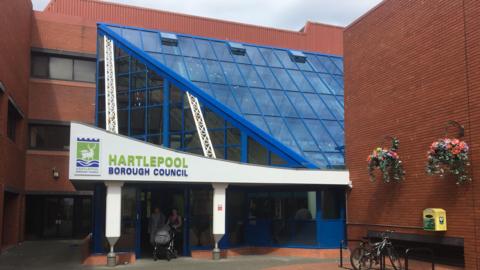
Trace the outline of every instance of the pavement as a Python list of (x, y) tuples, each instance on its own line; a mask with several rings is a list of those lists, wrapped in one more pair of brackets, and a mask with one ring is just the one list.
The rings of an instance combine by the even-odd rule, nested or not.
[(163, 260), (155, 261), (149, 258), (142, 259), (138, 259), (135, 264), (129, 265), (119, 265), (114, 268), (103, 266), (85, 266), (80, 264), (81, 257), (80, 246), (80, 241), (72, 240), (59, 240), (55, 241), (27, 241), (19, 245), (3, 251), (0, 257), (0, 270), (26, 270), (37, 269), (41, 270), (62, 269), (72, 270), (99, 269), (116, 269), (120, 270), (137, 269), (148, 270), (152, 269), (193, 270), (219, 270), (223, 269), (232, 270), (248, 269), (255, 270), (284, 270), (288, 269), (297, 270), (322, 269), (338, 269), (338, 263), (334, 260), (309, 258), (287, 257), (280, 257), (260, 255), (254, 256), (238, 256), (216, 261), (186, 257), (175, 259), (169, 262)]
[[(0, 270), (50, 270), (54, 269), (79, 270), (85, 270), (89, 269), (98, 270), (108, 269), (123, 270), (135, 269), (150, 270), (156, 269), (171, 270), (241, 270), (245, 269), (252, 270), (318, 270), (349, 269), (348, 260), (345, 260), (346, 268), (338, 268), (338, 260), (294, 257), (281, 257), (264, 255), (248, 256), (238, 256), (216, 261), (186, 257), (175, 259), (169, 262), (164, 260), (154, 261), (150, 258), (138, 259), (135, 264), (129, 265), (119, 265), (113, 268), (105, 266), (85, 266), (80, 263), (81, 259), (80, 241), (74, 240), (58, 240), (54, 241), (28, 241), (16, 246), (3, 251), (0, 255)], [(412, 262), (410, 269), (421, 270), (419, 269), (431, 270), (430, 264), (423, 262)], [(458, 270), (463, 268), (436, 265), (435, 269), (453, 269)]]

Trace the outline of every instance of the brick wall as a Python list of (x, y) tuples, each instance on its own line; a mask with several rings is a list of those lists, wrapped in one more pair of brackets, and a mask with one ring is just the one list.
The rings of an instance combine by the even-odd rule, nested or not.
[[(353, 185), (348, 197), (348, 238), (359, 238), (369, 230), (379, 230), (392, 229), (403, 232), (465, 238), (465, 266), (470, 269), (477, 268), (478, 255), (476, 251), (475, 226), (479, 222), (477, 205), (478, 193), (476, 174), (480, 173), (480, 166), (475, 166), (475, 160), (480, 160), (480, 126), (476, 126), (480, 119), (479, 63), (480, 52), (479, 39), (479, 1), (473, 1), (461, 1), (410, 1), (388, 0), (348, 27), (344, 32), (346, 157)], [(431, 142), (444, 135), (444, 128), (449, 120), (457, 121), (466, 127), (466, 140), (471, 146), (474, 180), (472, 184), (457, 186), (453, 178), (442, 179), (428, 176), (424, 172), (427, 151)], [(406, 172), (405, 182), (386, 184), (380, 181), (371, 183), (368, 177), (366, 158), (373, 148), (381, 144), (385, 135), (395, 136), (400, 139), (400, 153)], [(427, 233), (422, 230), (422, 209), (430, 207), (444, 208), (447, 212), (448, 228), (447, 233)]]
[(8, 102), (9, 96), (24, 113), (28, 113), (28, 79), (30, 71), (30, 36), (32, 7), (30, 0), (20, 0), (16, 1), (0, 1), (0, 9), (3, 13), (0, 17), (0, 53), (0, 78), (6, 89), (6, 93), (0, 93), (0, 209), (0, 248), (15, 243), (21, 239), (18, 228), (22, 227), (20, 213), (15, 211), (22, 202), (23, 195), (17, 195), (16, 199), (7, 198), (4, 190), (13, 190), (21, 192), (24, 186), (26, 125), (26, 119), (20, 121), (16, 134), (16, 142), (11, 141), (7, 136), (7, 122)]

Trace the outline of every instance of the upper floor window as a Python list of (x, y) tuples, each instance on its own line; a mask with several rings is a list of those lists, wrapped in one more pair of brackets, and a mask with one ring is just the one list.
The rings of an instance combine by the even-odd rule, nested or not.
[(13, 103), (9, 100), (8, 105), (7, 126), (7, 135), (11, 140), (15, 142), (17, 137), (17, 131), (19, 127), (20, 122), (22, 118), (22, 114)]
[(70, 133), (70, 127), (69, 125), (54, 123), (29, 123), (29, 149), (46, 150), (55, 150), (60, 151), (69, 149)]
[(32, 56), (31, 73), (32, 77), (50, 79), (75, 81), (90, 82), (95, 82), (96, 63), (94, 59), (64, 55), (33, 52)]

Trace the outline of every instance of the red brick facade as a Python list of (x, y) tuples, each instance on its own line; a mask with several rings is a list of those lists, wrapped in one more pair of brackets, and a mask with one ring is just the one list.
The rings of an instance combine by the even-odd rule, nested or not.
[[(344, 33), (346, 158), (353, 185), (348, 197), (348, 238), (353, 239), (366, 235), (367, 230), (384, 230), (391, 229), (402, 232), (464, 238), (466, 268), (471, 269), (480, 269), (478, 226), (480, 221), (479, 195), (480, 189), (477, 177), (480, 173), (480, 119), (480, 2), (474, 0), (456, 1), (411, 1), (387, 0), (348, 27)], [(442, 179), (425, 175), (426, 154), (432, 141), (444, 136), (444, 129), (448, 120), (454, 120), (465, 126), (466, 134), (464, 138), (471, 147), (473, 183), (457, 186), (453, 178)], [(369, 181), (366, 158), (373, 148), (381, 145), (385, 135), (396, 136), (400, 141), (400, 153), (406, 172), (405, 182), (385, 184), (380, 180), (374, 183)], [(447, 211), (448, 231), (444, 233), (428, 233), (422, 230), (422, 209), (431, 207), (443, 208)]]
[[(24, 238), (25, 194), (34, 193), (62, 194), (76, 192), (68, 177), (68, 153), (60, 151), (47, 151), (27, 150), (28, 132), (28, 121), (55, 121), (62, 122), (77, 121), (94, 124), (95, 96), (95, 85), (91, 83), (83, 83), (30, 78), (30, 53), (31, 49), (95, 55), (96, 51), (96, 21), (104, 21), (211, 37), (336, 54), (342, 55), (342, 28), (308, 22), (301, 31), (289, 31), (223, 21), (168, 12), (158, 11), (87, 0), (52, 0), (44, 12), (33, 12), (30, 0), (0, 1), (0, 8), (5, 16), (0, 16), (0, 33), (3, 38), (0, 42), (0, 79), (6, 87), (6, 93), (0, 95), (0, 233), (3, 227), (5, 232), (0, 234), (0, 247), (4, 247), (20, 242)], [(8, 97), (11, 97), (23, 112), (25, 116), (18, 128), (16, 144), (6, 137)], [(59, 178), (55, 179), (52, 174), (53, 167), (59, 172)], [(2, 217), (9, 217), (4, 223)]]
[(22, 229), (22, 208), (24, 197), (25, 148), (27, 119), (21, 119), (17, 125), (17, 131), (13, 142), (7, 135), (8, 104), (10, 98), (24, 114), (28, 113), (28, 80), (30, 72), (30, 36), (32, 9), (30, 1), (24, 0), (17, 1), (0, 1), (0, 8), (2, 15), (0, 19), (0, 34), (3, 38), (0, 41), (0, 80), (5, 87), (5, 93), (0, 93), (0, 248), (4, 248), (22, 240), (23, 236)]

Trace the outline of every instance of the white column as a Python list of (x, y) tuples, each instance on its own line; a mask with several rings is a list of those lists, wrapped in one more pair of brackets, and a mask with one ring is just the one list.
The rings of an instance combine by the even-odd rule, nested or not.
[(225, 226), (226, 204), (226, 189), (229, 184), (219, 183), (213, 183), (212, 186), (214, 190), (213, 195), (213, 234), (215, 241), (215, 249), (218, 250), (218, 243), (225, 233)]
[(114, 253), (114, 246), (119, 238), (121, 234), (121, 195), (123, 183), (124, 182), (110, 181), (104, 183), (107, 187), (106, 198), (106, 215), (105, 234), (110, 245), (110, 253)]

